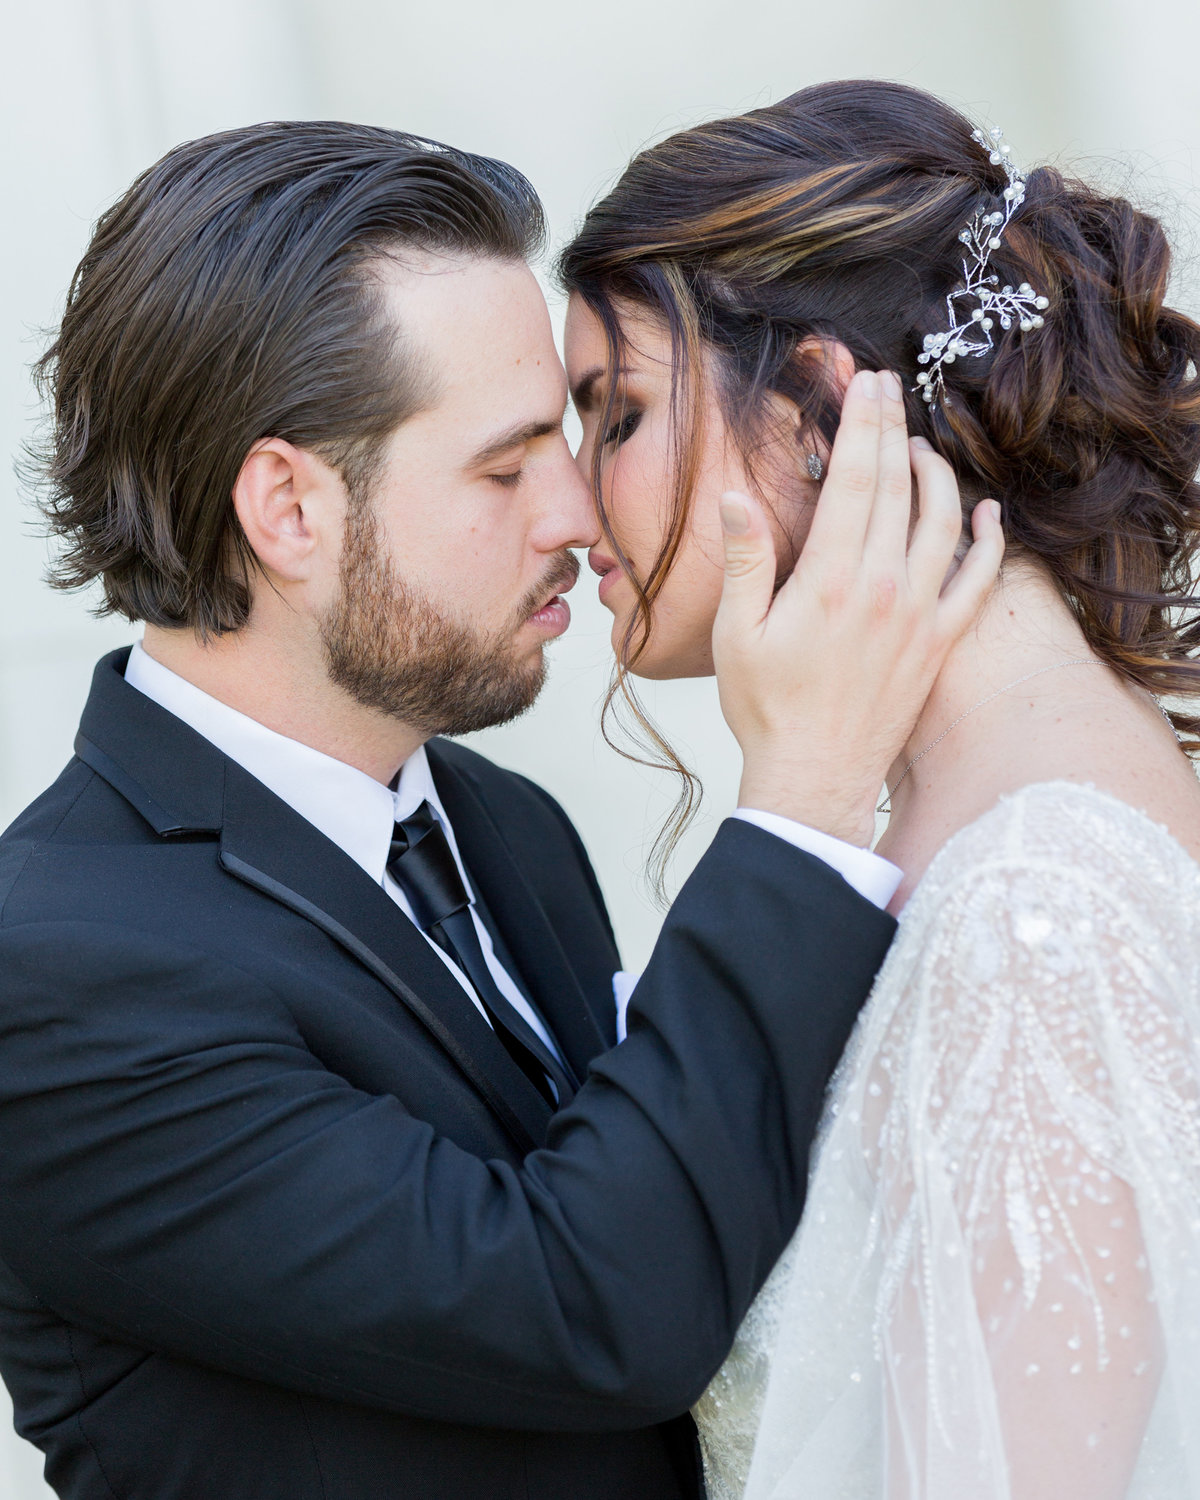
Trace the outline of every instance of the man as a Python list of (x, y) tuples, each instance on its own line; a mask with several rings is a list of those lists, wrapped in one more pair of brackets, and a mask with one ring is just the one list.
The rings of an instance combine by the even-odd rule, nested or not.
[[(732, 506), (721, 669), (746, 761), (743, 817), (726, 823), (667, 919), (619, 1047), (610, 986), (619, 962), (595, 879), (571, 824), (541, 789), (436, 736), (504, 720), (533, 702), (576, 569), (569, 551), (597, 540), (591, 504), (561, 434), (565, 382), (527, 257), (541, 230), (536, 198), (512, 169), (380, 129), (305, 123), (256, 127), (182, 146), (143, 176), (97, 226), (45, 369), (56, 401), (49, 510), (65, 545), (60, 582), (100, 581), (108, 608), (146, 622), (145, 643), (100, 662), (71, 765), (0, 841), (0, 1362), (22, 1433), (46, 1451), (49, 1482), (71, 1500), (376, 1500), (380, 1497), (684, 1497), (699, 1493), (690, 1406), (798, 1220), (822, 1090), (890, 940), (893, 920), (805, 846), (824, 849), (860, 884), (879, 878), (873, 856), (828, 837), (856, 833), (952, 634), (944, 604), (817, 577), (770, 602), (775, 564), (756, 508)], [(907, 484), (875, 483), (882, 422), (866, 402), (829, 479), (852, 502), (907, 515)], [(957, 500), (943, 478), (927, 507), (952, 547)], [(982, 550), (975, 596), (999, 559), (995, 537)], [(805, 619), (815, 626), (808, 665), (794, 646)], [(865, 733), (895, 720), (890, 748)]]

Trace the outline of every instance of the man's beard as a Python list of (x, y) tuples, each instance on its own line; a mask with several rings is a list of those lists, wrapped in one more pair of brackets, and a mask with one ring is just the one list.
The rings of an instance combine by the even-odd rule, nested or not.
[(528, 617), (576, 580), (580, 565), (565, 549), (548, 570), (544, 579), (524, 597), (510, 627), (490, 635), (442, 613), (430, 599), (398, 578), (380, 544), (379, 529), (369, 502), (350, 502), (340, 563), (338, 599), (319, 624), (331, 680), (360, 704), (386, 714), (426, 734), (462, 734), (510, 721), (533, 705), (545, 681), (547, 669), (542, 651), (521, 662), (514, 654), (514, 635)]

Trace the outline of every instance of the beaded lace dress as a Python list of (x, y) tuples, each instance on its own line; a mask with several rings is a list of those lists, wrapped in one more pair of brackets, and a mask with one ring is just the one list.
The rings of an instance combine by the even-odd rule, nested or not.
[(802, 1224), (744, 1322), (733, 1351), (696, 1409), (711, 1500), (1133, 1500), (1200, 1500), (1200, 868), (1166, 832), (1132, 807), (1090, 787), (1050, 782), (1014, 793), (943, 846), (904, 910), (898, 934), (831, 1087)]

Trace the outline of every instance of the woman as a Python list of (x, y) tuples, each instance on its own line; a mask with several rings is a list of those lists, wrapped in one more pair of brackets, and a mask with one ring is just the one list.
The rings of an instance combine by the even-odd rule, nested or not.
[(1002, 582), (975, 631), (953, 650), (889, 783), (890, 823), (878, 847), (902, 868), (900, 932), (832, 1088), (803, 1222), (697, 1410), (711, 1496), (782, 1500), (1033, 1500), (1200, 1497), (1200, 905), (1200, 788), (1186, 754), (1200, 721), (1178, 701), (1200, 690), (1190, 575), (1200, 533), (1200, 328), (1163, 304), (1170, 255), (1160, 226), (1125, 203), (1041, 169), (1022, 179), (1003, 145), (936, 100), (901, 86), (860, 81), (811, 88), (773, 107), (687, 131), (638, 156), (565, 253), (568, 366), (608, 540), (594, 555), (622, 672), (661, 678), (711, 672), (711, 627), (720, 587), (718, 501), (726, 489), (767, 497), (782, 576), (801, 547), (847, 383), (882, 369), (883, 403), (951, 461), (966, 499), (1001, 497), (1009, 548)]

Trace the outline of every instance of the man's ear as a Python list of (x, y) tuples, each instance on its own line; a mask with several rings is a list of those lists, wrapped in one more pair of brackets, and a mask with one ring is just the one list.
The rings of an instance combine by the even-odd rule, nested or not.
[(233, 503), (246, 539), (264, 569), (282, 582), (306, 582), (312, 575), (318, 554), (332, 543), (339, 546), (345, 503), (344, 486), (334, 469), (312, 453), (277, 437), (258, 441), (246, 457), (232, 491)]

